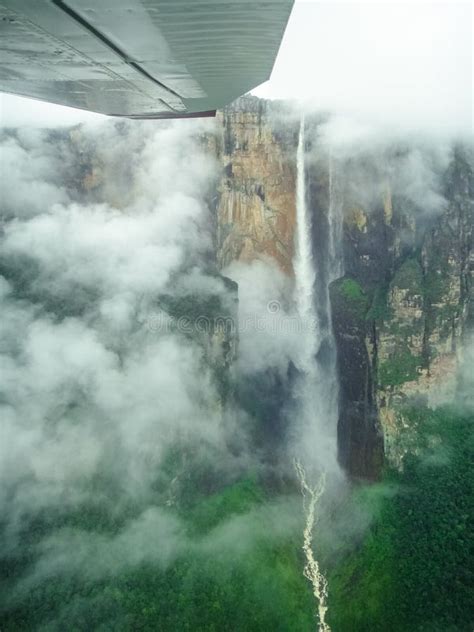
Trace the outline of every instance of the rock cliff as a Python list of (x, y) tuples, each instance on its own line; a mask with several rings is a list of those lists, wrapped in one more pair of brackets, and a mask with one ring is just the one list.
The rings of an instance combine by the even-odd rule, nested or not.
[(219, 185), (217, 208), (217, 256), (219, 265), (223, 267), (235, 260), (249, 261), (263, 257), (272, 257), (285, 272), (291, 273), (294, 248), (295, 202), (295, 126), (285, 121), (285, 109), (269, 102), (248, 96), (240, 99), (217, 115), (218, 129), (218, 150), (223, 166), (223, 176)]
[[(335, 264), (328, 246), (328, 209), (331, 202), (331, 166), (326, 147), (318, 142), (318, 127), (323, 118), (308, 117), (307, 166), (308, 202), (313, 218), (313, 249), (319, 273), (315, 289), (321, 301), (329, 300), (322, 285), (335, 278), (330, 291), (333, 329), (337, 346), (340, 395), (338, 441), (341, 464), (355, 477), (377, 478), (384, 458), (400, 467), (407, 450), (416, 449), (416, 428), (404, 417), (403, 406), (412, 397), (421, 397), (433, 404), (455, 396), (458, 359), (472, 315), (472, 238), (474, 185), (472, 150), (459, 146), (451, 148), (449, 163), (436, 174), (439, 203), (433, 208), (432, 191), (410, 196), (410, 174), (402, 187), (394, 176), (398, 163), (410, 155), (411, 147), (357, 151), (334, 161), (343, 226), (340, 242), (341, 271), (335, 276), (329, 268)], [(215, 260), (220, 270), (235, 260), (272, 259), (291, 278), (295, 235), (296, 151), (299, 119), (287, 105), (245, 96), (217, 114), (214, 133), (204, 133), (204, 142), (223, 167), (212, 202), (215, 231)], [(75, 170), (71, 170), (71, 189), (78, 188), (82, 197), (126, 200), (129, 193), (129, 174), (117, 163), (107, 168), (122, 169), (121, 187), (108, 191), (105, 166), (79, 130), (74, 130), (66, 140), (73, 150)], [(214, 330), (202, 342), (219, 375), (219, 366), (228, 368), (235, 353), (236, 340), (229, 331)], [(125, 140), (129, 133), (127, 124), (120, 122)], [(216, 344), (220, 351), (216, 360)]]
[[(452, 147), (448, 166), (435, 174), (438, 203), (434, 209), (431, 188), (413, 195), (410, 189), (418, 174), (409, 172), (401, 186), (396, 176), (398, 165), (412, 159), (410, 146), (359, 151), (336, 162), (343, 215), (342, 253), (344, 277), (331, 285), (332, 322), (337, 345), (340, 386), (339, 453), (342, 464), (354, 477), (377, 478), (385, 458), (399, 467), (406, 451), (416, 447), (416, 430), (403, 416), (403, 405), (412, 397), (422, 397), (433, 403), (454, 397), (459, 353), (472, 313), (472, 269), (473, 175), (472, 151), (462, 146)], [(264, 256), (273, 258), (291, 276), (295, 225), (295, 153), (298, 121), (281, 106), (246, 96), (218, 114), (220, 156), (223, 166), (217, 205), (217, 260), (221, 268), (236, 259), (247, 261)], [(327, 208), (330, 202), (329, 160), (317, 140), (318, 119), (312, 118), (313, 140), (308, 142), (308, 198), (313, 218), (314, 253), (323, 279), (331, 278), (324, 266), (332, 265), (327, 256)]]
[[(416, 429), (404, 418), (403, 407), (411, 397), (421, 397), (431, 404), (452, 400), (455, 395), (459, 350), (463, 345), (469, 324), (472, 296), (472, 270), (469, 263), (472, 256), (473, 196), (474, 188), (472, 154), (467, 148), (454, 147), (447, 170), (439, 176), (443, 202), (436, 211), (425, 212), (422, 199), (418, 208), (399, 195), (391, 195), (389, 187), (372, 206), (367, 208), (355, 207), (350, 197), (346, 201), (344, 228), (345, 283), (332, 287), (334, 324), (341, 357), (350, 356), (349, 362), (340, 363), (341, 383), (348, 378), (359, 395), (350, 394), (341, 407), (341, 417), (348, 424), (346, 408), (349, 403), (358, 404), (360, 395), (375, 391), (373, 407), (360, 413), (366, 420), (358, 419), (359, 427), (370, 427), (375, 414), (384, 439), (384, 456), (394, 465), (401, 466), (404, 453), (416, 448)], [(354, 337), (360, 343), (365, 340), (364, 362), (357, 362), (350, 350)], [(355, 302), (360, 310), (358, 320), (347, 323), (347, 303)], [(342, 291), (346, 285), (346, 303), (340, 308)], [(347, 290), (351, 283), (353, 292), (348, 297)], [(346, 432), (345, 441), (352, 442)], [(353, 448), (358, 451), (356, 439)]]

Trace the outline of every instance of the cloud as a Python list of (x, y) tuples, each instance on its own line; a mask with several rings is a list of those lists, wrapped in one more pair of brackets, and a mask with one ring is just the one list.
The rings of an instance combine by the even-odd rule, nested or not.
[[(149, 330), (146, 317), (159, 305), (161, 294), (187, 293), (194, 283), (225, 295), (225, 288), (216, 276), (198, 272), (196, 267), (207, 258), (211, 244), (208, 232), (209, 214), (206, 197), (216, 175), (216, 164), (200, 144), (199, 134), (212, 128), (203, 124), (149, 125), (108, 122), (103, 128), (82, 128), (62, 133), (32, 130), (5, 133), (2, 138), (2, 154), (9, 167), (8, 178), (2, 178), (6, 216), (1, 238), (0, 281), (2, 312), (0, 342), (2, 374), (1, 477), (0, 511), (6, 517), (9, 546), (15, 546), (16, 534), (35, 515), (101, 501), (107, 506), (133, 499), (146, 504), (164, 457), (172, 445), (211, 446), (226, 454), (218, 389), (202, 344), (177, 332)], [(125, 172), (129, 191), (119, 206), (113, 203), (121, 195)], [(93, 169), (99, 184), (91, 189), (86, 185)], [(93, 480), (105, 482), (94, 487)]]
[(421, 2), (307, 2), (295, 4), (270, 82), (253, 91), (260, 96), (274, 98), (296, 98), (310, 104), (313, 109), (326, 110), (357, 117), (363, 125), (375, 126), (389, 133), (409, 131), (416, 133), (422, 131), (441, 136), (472, 134), (473, 109), (472, 58), (472, 5), (468, 2), (437, 3)]
[(418, 218), (433, 216), (437, 215), (445, 209), (447, 203), (444, 194), (444, 179), (448, 168), (453, 159), (455, 142), (425, 134), (412, 134), (402, 133), (398, 130), (390, 132), (374, 125), (361, 125), (357, 117), (334, 114), (330, 116), (314, 132), (314, 144), (330, 154), (333, 164), (333, 169), (346, 204), (355, 206), (359, 205), (367, 211), (379, 208), (384, 197), (388, 192), (409, 204)]
[[(259, 471), (264, 466), (248, 448), (248, 417), (231, 398), (223, 403), (220, 382), (225, 378), (220, 333), (211, 342), (177, 328), (151, 326), (150, 315), (159, 314), (172, 321), (167, 300), (199, 296), (202, 301), (218, 297), (225, 314), (235, 311), (236, 290), (213, 269), (211, 219), (207, 201), (219, 172), (215, 159), (210, 156), (202, 135), (212, 133), (212, 123), (147, 124), (109, 122), (101, 127), (82, 127), (64, 131), (30, 130), (4, 132), (0, 141), (11, 171), (2, 181), (6, 213), (1, 238), (0, 277), (1, 322), (0, 341), (2, 375), (0, 445), (2, 549), (14, 558), (23, 547), (22, 534), (39, 521), (53, 526), (34, 531), (34, 564), (17, 585), (8, 584), (9, 599), (60, 573), (78, 574), (95, 580), (150, 561), (164, 567), (191, 549), (199, 555), (250, 550), (260, 537), (277, 537), (291, 528), (291, 515), (270, 507), (262, 513), (250, 512), (221, 525), (208, 537), (190, 537), (176, 511), (176, 494), (189, 483), (194, 462), (219, 474), (221, 484), (232, 481), (244, 470)], [(235, 278), (243, 282), (241, 316), (267, 316), (277, 326), (292, 312), (287, 300), (290, 281), (269, 262), (235, 269)], [(244, 336), (240, 364), (233, 370), (250, 372), (271, 367), (284, 371), (296, 336), (291, 331), (284, 345), (277, 341), (282, 329), (269, 333), (254, 332)], [(116, 523), (112, 531), (97, 529), (95, 524), (75, 521), (78, 514), (99, 510)], [(279, 301), (276, 313), (268, 309), (270, 301)]]
[(63, 183), (55, 179), (55, 173), (61, 172), (60, 155), (51, 150), (51, 146), (43, 142), (42, 134), (34, 131), (27, 135), (23, 130), (16, 137), (10, 136), (4, 137), (1, 144), (1, 168), (0, 182), (2, 191), (4, 212), (11, 216), (23, 217), (36, 214), (56, 203), (67, 202), (69, 198)]
[(36, 128), (67, 127), (85, 122), (98, 125), (106, 120), (106, 116), (95, 113), (27, 98), (17, 96), (5, 93), (0, 93), (0, 124), (5, 127), (27, 127)]
[(271, 367), (285, 373), (287, 369), (289, 361), (297, 356), (301, 346), (301, 323), (298, 322), (294, 307), (291, 302), (292, 282), (271, 260), (263, 260), (250, 263), (234, 262), (222, 272), (237, 282), (239, 287), (239, 349), (238, 362), (239, 370), (245, 374), (258, 372)]
[(457, 404), (468, 412), (472, 412), (474, 408), (474, 334), (470, 330), (465, 337), (461, 348), (459, 351), (459, 372), (457, 382)]
[(186, 550), (187, 542), (183, 524), (171, 513), (157, 507), (148, 507), (138, 517), (131, 520), (115, 535), (85, 532), (80, 530), (64, 529), (43, 540), (39, 547), (41, 555), (33, 573), (20, 588), (24, 590), (38, 582), (44, 581), (49, 576), (64, 572), (83, 575), (89, 579), (96, 579), (116, 574), (125, 569), (152, 562), (164, 568)]
[(267, 260), (258, 260), (251, 263), (234, 262), (223, 271), (239, 284), (239, 352), (237, 360), (238, 375), (249, 383), (258, 385), (250, 387), (254, 397), (264, 401), (269, 398), (273, 416), (268, 422), (268, 432), (278, 436), (282, 431), (286, 458), (282, 458), (281, 467), (287, 466), (293, 473), (295, 455), (303, 462), (311, 478), (324, 469), (337, 481), (343, 477), (337, 458), (336, 430), (337, 426), (337, 390), (335, 368), (327, 358), (319, 360), (320, 364), (308, 374), (304, 360), (315, 336), (317, 340), (316, 347), (330, 343), (318, 329), (321, 325), (315, 320), (301, 318), (297, 313), (294, 282), (278, 269), (274, 262)]

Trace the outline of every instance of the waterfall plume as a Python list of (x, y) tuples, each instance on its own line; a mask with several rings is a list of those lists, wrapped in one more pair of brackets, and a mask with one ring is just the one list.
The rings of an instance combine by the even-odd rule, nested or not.
[[(308, 203), (309, 196), (305, 153), (305, 120), (303, 114), (300, 124), (296, 161), (297, 166), (296, 207), (296, 248), (294, 261), (295, 283), (295, 304), (300, 324), (301, 346), (295, 361), (299, 374), (295, 390), (298, 410), (300, 436), (298, 452), (306, 468), (310, 465), (320, 469), (337, 471), (337, 446), (338, 391), (336, 369), (336, 348), (332, 329), (329, 284), (342, 275), (343, 265), (341, 254), (342, 234), (342, 203), (340, 191), (331, 155), (328, 164), (328, 188), (327, 203)], [(317, 223), (313, 226), (312, 215), (318, 213)]]
[[(296, 197), (297, 225), (296, 229), (297, 241), (294, 265), (295, 275), (295, 302), (301, 324), (304, 342), (297, 366), (300, 373), (297, 389), (297, 411), (302, 440), (297, 449), (298, 456), (294, 461), (295, 470), (301, 486), (305, 524), (303, 534), (303, 550), (306, 561), (303, 574), (311, 583), (318, 610), (318, 632), (329, 632), (330, 628), (326, 622), (327, 602), (327, 581), (321, 570), (313, 549), (313, 533), (317, 518), (317, 505), (325, 490), (327, 469), (337, 469), (335, 446), (337, 419), (337, 387), (334, 343), (332, 334), (328, 285), (340, 272), (338, 240), (340, 223), (334, 212), (339, 207), (334, 198), (334, 184), (331, 159), (329, 163), (329, 188), (327, 216), (328, 240), (326, 246), (326, 266), (317, 269), (313, 255), (312, 225), (307, 203), (305, 152), (305, 123), (303, 115), (300, 124), (297, 152), (297, 180)], [(333, 458), (328, 468), (327, 455), (332, 453)], [(323, 346), (331, 352), (320, 353)], [(312, 477), (317, 481), (314, 485), (311, 481)], [(320, 288), (320, 294), (316, 291), (316, 287)]]
[(295, 296), (297, 310), (305, 338), (304, 352), (302, 353), (300, 369), (306, 373), (315, 372), (314, 359), (318, 346), (318, 341), (314, 331), (317, 325), (314, 298), (315, 271), (313, 263), (311, 237), (311, 225), (307, 210), (306, 197), (305, 150), (305, 126), (304, 115), (302, 115), (299, 132), (297, 152), (296, 212), (297, 216), (296, 226), (297, 242), (296, 254), (294, 262), (295, 278)]

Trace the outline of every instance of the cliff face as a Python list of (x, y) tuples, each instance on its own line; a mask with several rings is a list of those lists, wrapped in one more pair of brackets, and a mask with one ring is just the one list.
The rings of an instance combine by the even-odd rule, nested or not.
[[(403, 405), (412, 397), (423, 397), (433, 404), (455, 396), (458, 356), (472, 313), (472, 236), (474, 192), (472, 154), (459, 147), (453, 151), (450, 166), (439, 175), (444, 203), (432, 212), (429, 200), (419, 196), (416, 203), (391, 181), (390, 168), (381, 175), (375, 156), (357, 156), (334, 161), (334, 175), (338, 180), (337, 203), (341, 205), (343, 228), (338, 244), (344, 271), (335, 275), (328, 230), (328, 207), (334, 202), (327, 149), (318, 143), (318, 119), (307, 117), (307, 202), (313, 218), (313, 248), (318, 272), (315, 289), (320, 302), (326, 301), (325, 284), (339, 274), (345, 275), (331, 285), (330, 297), (333, 329), (337, 346), (340, 398), (338, 439), (341, 464), (355, 477), (377, 478), (384, 457), (399, 467), (406, 452), (416, 448), (416, 429), (403, 415)], [(296, 151), (299, 120), (283, 105), (245, 96), (218, 114), (215, 134), (206, 134), (204, 141), (223, 166), (213, 203), (215, 227), (215, 256), (220, 269), (237, 260), (272, 259), (291, 277), (295, 234)], [(72, 188), (78, 188), (82, 197), (127, 199), (130, 178), (121, 166), (123, 189), (108, 191), (105, 167), (79, 132), (73, 132), (70, 140), (75, 152)], [(199, 339), (211, 364), (216, 367), (216, 375), (226, 376), (237, 346), (234, 334), (218, 326)], [(219, 387), (223, 395), (228, 387), (227, 376)], [(191, 308), (195, 297), (185, 297)], [(272, 399), (275, 395), (273, 385), (268, 387)], [(389, 163), (393, 156), (383, 156)]]
[[(354, 477), (377, 478), (384, 458), (399, 467), (406, 452), (416, 448), (416, 428), (403, 416), (403, 406), (412, 397), (421, 397), (434, 404), (455, 396), (458, 357), (472, 312), (472, 272), (469, 267), (472, 256), (473, 190), (472, 153), (459, 147), (453, 150), (449, 167), (439, 174), (443, 204), (431, 210), (430, 190), (413, 200), (402, 187), (391, 181), (391, 162), (408, 150), (404, 147), (382, 158), (389, 166), (382, 174), (375, 156), (347, 157), (336, 164), (343, 215), (342, 253), (344, 277), (331, 285), (332, 324), (336, 340), (340, 386), (339, 451), (341, 463)], [(282, 269), (291, 275), (294, 250), (297, 121), (291, 117), (286, 120), (276, 105), (253, 98), (242, 98), (219, 115), (219, 151), (223, 166), (217, 206), (217, 259), (221, 268), (236, 259), (247, 261), (264, 256), (275, 259)], [(314, 132), (307, 145), (307, 196), (313, 218), (313, 248), (320, 275), (317, 280), (331, 278), (326, 267), (334, 264), (327, 257), (327, 209), (331, 198), (328, 156), (318, 145), (317, 121), (308, 121)], [(359, 180), (354, 187), (354, 172)]]
[(334, 282), (330, 287), (333, 327), (337, 348), (340, 396), (338, 431), (338, 446), (339, 460), (347, 472), (357, 478), (376, 479), (380, 473), (383, 462), (383, 438), (378, 417), (376, 390), (373, 367), (373, 355), (374, 345), (369, 345), (365, 316), (367, 309), (367, 298), (358, 284), (346, 277)]
[[(189, 249), (171, 270), (168, 281), (142, 293), (135, 308), (136, 316), (129, 327), (134, 336), (141, 330), (153, 334), (168, 333), (177, 339), (185, 339), (195, 345), (204, 371), (211, 376), (216, 396), (215, 407), (221, 409), (228, 398), (232, 396), (231, 369), (236, 357), (238, 344), (237, 323), (238, 289), (236, 283), (221, 274), (216, 268), (214, 251), (210, 238), (196, 253)], [(103, 208), (112, 207), (117, 216), (135, 213), (146, 208), (146, 202), (137, 198), (143, 187), (142, 178), (144, 174), (138, 167), (142, 162), (150, 168), (149, 162), (141, 154), (153, 128), (135, 122), (110, 120), (98, 137), (80, 126), (44, 132), (44, 143), (41, 147), (46, 165), (51, 154), (57, 157), (57, 172), (51, 169), (51, 174), (44, 168), (44, 185), (46, 190), (53, 185), (64, 192), (64, 199), (79, 204), (85, 216), (90, 209), (98, 215)], [(91, 323), (101, 314), (101, 295), (85, 272), (84, 288), (80, 283), (63, 291), (59, 282), (39, 283), (37, 279), (39, 267), (35, 262), (5, 255), (3, 251), (0, 260), (0, 279), (4, 277), (11, 282), (17, 297), (40, 304), (47, 313), (58, 319), (83, 317), (90, 313)], [(194, 135), (192, 144), (186, 146), (188, 151), (194, 151), (193, 158), (209, 160), (209, 153), (216, 154), (215, 141), (208, 146), (209, 137)], [(202, 287), (196, 290), (187, 277), (199, 268)], [(210, 232), (211, 218), (204, 211), (199, 218), (203, 232)], [(214, 180), (210, 179), (198, 194), (207, 195), (207, 187), (212, 188)], [(5, 133), (13, 142), (19, 134), (13, 129)], [(37, 159), (39, 150), (35, 146), (32, 162)], [(214, 168), (214, 155), (210, 161), (209, 172)], [(161, 272), (150, 268), (150, 275)], [(126, 251), (127, 245), (125, 240), (122, 249)], [(199, 201), (205, 210), (204, 199)], [(158, 247), (155, 241), (150, 250)], [(9, 208), (4, 215), (9, 219)], [(91, 224), (93, 231), (97, 225)]]
[(167, 315), (170, 320), (169, 326), (171, 330), (185, 336), (191, 341), (202, 349), (204, 366), (210, 370), (214, 380), (218, 397), (217, 406), (222, 407), (232, 393), (230, 373), (237, 354), (238, 340), (237, 328), (238, 288), (237, 283), (221, 275), (215, 273), (211, 276), (216, 283), (222, 286), (220, 292), (207, 294), (186, 292), (178, 292), (174, 294), (164, 294), (156, 298), (156, 307)]
[(284, 123), (284, 113), (270, 103), (253, 97), (243, 97), (217, 115), (218, 127), (218, 150), (223, 166), (223, 177), (219, 185), (217, 208), (217, 257), (219, 266), (223, 267), (235, 260), (250, 261), (263, 256), (273, 258), (285, 272), (291, 273), (294, 248), (295, 204), (295, 168), (294, 164), (295, 144), (294, 129)]
[[(346, 280), (354, 285), (367, 302), (358, 323), (345, 324), (345, 317), (335, 299), (333, 318), (341, 356), (350, 355), (351, 335), (365, 342), (366, 362), (354, 367), (355, 360), (340, 364), (341, 383), (348, 378), (363, 394), (374, 388), (375, 395), (374, 408), (367, 412), (366, 427), (375, 414), (384, 439), (384, 455), (393, 465), (400, 466), (405, 453), (416, 448), (416, 428), (409, 424), (403, 414), (403, 406), (412, 397), (421, 397), (433, 405), (455, 397), (458, 351), (462, 347), (469, 320), (472, 297), (472, 273), (469, 262), (472, 255), (473, 197), (474, 189), (472, 159), (468, 151), (456, 148), (448, 169), (442, 176), (442, 191), (445, 201), (442, 208), (427, 216), (422, 208), (415, 208), (400, 196), (391, 196), (388, 190), (371, 210), (352, 207), (348, 198), (344, 224), (344, 245)], [(349, 402), (359, 402), (359, 396), (349, 393), (348, 401), (341, 406), (341, 417), (348, 424), (346, 408)], [(334, 286), (332, 296), (340, 295), (340, 286)]]

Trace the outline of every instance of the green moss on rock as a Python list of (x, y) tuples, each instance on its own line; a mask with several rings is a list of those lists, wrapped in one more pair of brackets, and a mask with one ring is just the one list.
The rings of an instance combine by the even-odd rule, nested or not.
[(391, 284), (402, 289), (407, 289), (414, 294), (422, 294), (423, 286), (423, 274), (421, 266), (417, 259), (411, 258), (407, 258), (397, 271)]
[(333, 283), (333, 296), (336, 302), (352, 316), (360, 319), (364, 319), (366, 315), (369, 306), (369, 302), (368, 298), (360, 284), (355, 280), (349, 277), (345, 277)]
[(405, 382), (417, 379), (418, 375), (418, 369), (421, 364), (421, 359), (413, 355), (408, 348), (402, 348), (392, 355), (386, 360), (380, 363), (378, 370), (379, 385), (383, 387), (392, 386), (397, 386)]
[(435, 248), (430, 249), (430, 258), (424, 280), (424, 295), (426, 300), (431, 304), (435, 304), (442, 303), (445, 299), (446, 295), (449, 291), (449, 288), (452, 277), (451, 276), (452, 272), (445, 255), (442, 251), (436, 252)]
[(388, 285), (385, 284), (376, 288), (373, 295), (372, 303), (366, 317), (367, 320), (384, 321), (392, 318), (393, 312), (388, 303)]
[(215, 295), (203, 296), (196, 293), (182, 296), (164, 295), (160, 298), (160, 303), (171, 316), (176, 319), (185, 318), (193, 322), (202, 317), (211, 318), (222, 316), (222, 303), (219, 295)]

